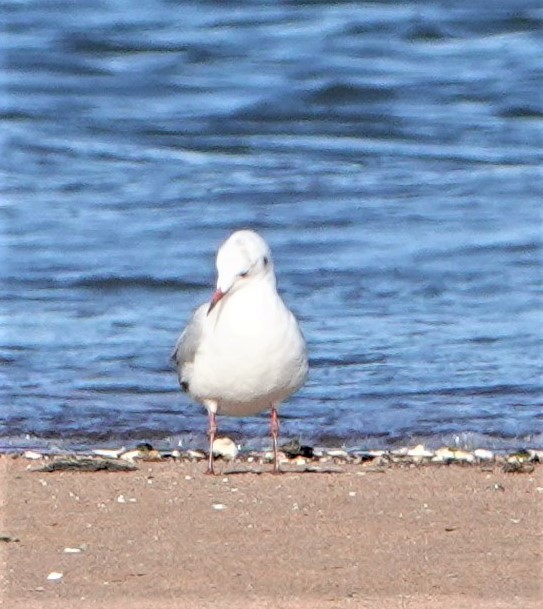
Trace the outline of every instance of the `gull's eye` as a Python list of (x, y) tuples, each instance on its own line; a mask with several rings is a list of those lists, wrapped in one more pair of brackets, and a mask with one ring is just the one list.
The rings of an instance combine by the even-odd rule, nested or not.
[(246, 271), (239, 273), (239, 276), (243, 278), (247, 277), (249, 273), (248, 269), (247, 271)]
[(264, 256), (263, 261), (264, 266), (267, 266), (269, 262), (269, 260), (267, 256)]

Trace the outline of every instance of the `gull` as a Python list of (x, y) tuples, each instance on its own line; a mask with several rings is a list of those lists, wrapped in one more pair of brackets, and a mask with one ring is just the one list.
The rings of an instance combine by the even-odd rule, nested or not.
[(216, 415), (249, 416), (271, 409), (271, 428), (274, 458), (273, 473), (279, 473), (277, 445), (279, 428), (278, 405), (300, 388), (307, 378), (308, 366), (306, 344), (296, 319), (277, 292), (274, 267), (269, 246), (259, 234), (251, 230), (240, 230), (233, 233), (219, 248), (216, 259), (217, 277), (216, 289), (210, 301), (198, 307), (177, 341), (173, 354), (181, 388), (207, 409), (209, 421), (209, 459), (206, 473), (214, 474), (213, 443), (217, 432)]

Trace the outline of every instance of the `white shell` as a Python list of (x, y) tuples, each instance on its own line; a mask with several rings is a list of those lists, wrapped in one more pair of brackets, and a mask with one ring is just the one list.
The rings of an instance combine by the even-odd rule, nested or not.
[(342, 449), (331, 449), (326, 451), (326, 454), (331, 457), (336, 458), (347, 458), (348, 456), (348, 452)]
[(34, 460), (42, 459), (43, 455), (34, 451), (28, 450), (23, 453), (23, 457), (27, 459)]
[(62, 579), (64, 573), (52, 571), (47, 577), (47, 580), (52, 581), (58, 581)]
[(420, 444), (412, 448), (408, 449), (407, 456), (411, 457), (422, 458), (429, 458), (434, 456), (434, 452), (425, 449), (424, 445)]
[(432, 461), (456, 461), (475, 462), (475, 457), (472, 453), (459, 449), (455, 449), (447, 447), (442, 447), (435, 451), (435, 455)]
[(120, 453), (120, 459), (130, 462), (134, 462), (137, 458), (138, 459), (142, 457), (141, 451), (137, 449), (133, 449), (122, 453), (121, 455)]
[(203, 452), (196, 450), (189, 449), (186, 454), (189, 458), (197, 460), (202, 460), (206, 458), (206, 456)]
[(238, 454), (238, 448), (234, 441), (227, 437), (222, 437), (220, 438), (216, 438), (213, 443), (213, 451), (214, 455), (218, 455), (227, 460), (231, 461), (235, 460)]
[(93, 454), (101, 457), (117, 459), (121, 456), (122, 453), (126, 451), (125, 447), (118, 449), (96, 449), (92, 451)]
[(494, 459), (494, 455), (493, 451), (487, 449), (483, 449), (479, 448), (479, 449), (474, 450), (473, 455), (476, 459), (483, 460), (492, 460)]

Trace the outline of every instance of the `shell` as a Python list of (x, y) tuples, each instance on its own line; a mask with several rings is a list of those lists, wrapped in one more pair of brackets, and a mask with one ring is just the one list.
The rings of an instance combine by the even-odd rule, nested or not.
[(487, 449), (483, 449), (479, 448), (474, 450), (473, 455), (475, 458), (480, 460), (487, 461), (494, 460), (495, 456), (493, 451)]
[(239, 450), (237, 446), (233, 440), (227, 437), (223, 437), (219, 438), (216, 438), (213, 443), (213, 453), (215, 456), (219, 456), (228, 461), (232, 461), (235, 460), (238, 454)]
[(409, 449), (407, 452), (407, 457), (422, 458), (430, 458), (434, 456), (434, 452), (428, 450), (421, 444)]

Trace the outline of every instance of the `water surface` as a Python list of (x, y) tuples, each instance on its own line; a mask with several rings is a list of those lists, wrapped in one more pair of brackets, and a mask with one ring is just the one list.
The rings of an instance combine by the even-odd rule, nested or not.
[[(516, 2), (513, 9), (449, 6), (439, 2), (303, 3), (178, 3), (154, 0), (141, 5), (121, 0), (104, 3), (31, 0), (2, 2), (0, 119), (2, 136), (0, 219), (2, 229), (0, 313), (0, 446), (117, 444), (145, 440), (168, 445), (203, 445), (206, 414), (179, 391), (168, 355), (193, 307), (209, 298), (214, 286), (214, 250), (231, 231), (244, 226), (259, 229), (272, 245), (282, 294), (299, 317), (310, 347), (311, 375), (307, 385), (282, 408), (283, 436), (324, 444), (387, 446), (417, 441), (503, 447), (543, 444), (541, 247), (543, 182), (542, 11), (535, 2)], [(221, 419), (221, 429), (249, 445), (269, 444), (267, 415), (245, 419)]]

